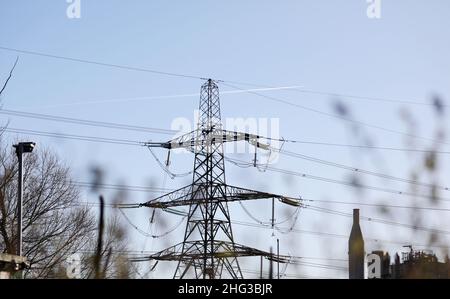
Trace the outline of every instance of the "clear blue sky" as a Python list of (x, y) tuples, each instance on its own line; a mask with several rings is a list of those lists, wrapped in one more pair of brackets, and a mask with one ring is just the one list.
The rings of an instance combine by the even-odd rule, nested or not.
[[(381, 19), (369, 19), (366, 15), (367, 4), (365, 0), (337, 1), (221, 1), (153, 1), (81, 0), (81, 19), (68, 19), (66, 15), (67, 4), (64, 0), (44, 1), (0, 0), (0, 46), (109, 63), (272, 86), (301, 85), (305, 89), (378, 98), (430, 103), (434, 94), (446, 102), (450, 97), (450, 4), (446, 0), (420, 1), (382, 1)], [(20, 59), (13, 78), (2, 97), (2, 108), (63, 116), (169, 129), (177, 116), (191, 118), (198, 105), (198, 97), (179, 97), (156, 99), (152, 97), (198, 93), (202, 81), (104, 67), (29, 55), (19, 54)], [(281, 135), (286, 138), (320, 142), (361, 144), (368, 135), (375, 146), (429, 148), (433, 143), (361, 125), (356, 137), (350, 123), (246, 93), (221, 95), (223, 117), (279, 118)], [(81, 181), (89, 181), (89, 169), (93, 164), (106, 170), (105, 183), (163, 186), (163, 173), (146, 148), (92, 143), (13, 134), (7, 136), (10, 140), (33, 139), (43, 148), (52, 148), (73, 170), (74, 176)], [(411, 115), (416, 125), (413, 134), (433, 139), (435, 130), (439, 125), (448, 126), (447, 114), (439, 121), (432, 106), (306, 94), (291, 89), (263, 93), (328, 113), (336, 114), (333, 106), (336, 101), (344, 102), (354, 119), (391, 130), (411, 133), (404, 115)], [(232, 184), (271, 192), (322, 200), (428, 206), (434, 205), (427, 200), (371, 191), (360, 191), (344, 186), (250, 169), (240, 169), (227, 164), (227, 181)], [(409, 179), (412, 170), (420, 171), (420, 181), (438, 180), (440, 185), (450, 185), (444, 178), (450, 164), (447, 155), (439, 155), (439, 173), (429, 175), (422, 169), (423, 154), (387, 151), (371, 151), (313, 145), (285, 145), (285, 149), (322, 159)], [(165, 140), (171, 136), (90, 127), (1, 115), (2, 124), (9, 120), (9, 127), (62, 133), (139, 140)], [(276, 235), (281, 239), (281, 253), (309, 257), (346, 259), (347, 239), (305, 234)], [(351, 220), (340, 216), (319, 213), (304, 209), (296, 225), (297, 229), (348, 235)], [(363, 234), (372, 238), (428, 244), (428, 233), (363, 221)], [(352, 173), (331, 167), (283, 156), (275, 167), (341, 180), (347, 180)], [(274, 241), (272, 231), (234, 226), (237, 242), (267, 250)], [(155, 250), (181, 241), (183, 227), (164, 239), (147, 240), (130, 228), (131, 245), (137, 250)], [(360, 214), (409, 224), (419, 217), (406, 210), (393, 209), (387, 215), (376, 208), (363, 206)], [(346, 272), (302, 266), (289, 266), (286, 273), (345, 278)], [(445, 212), (423, 211), (421, 225), (450, 230)], [(363, 175), (359, 178), (364, 184), (411, 192), (413, 186)], [(0, 78), (5, 78), (17, 54), (0, 49)], [(189, 171), (192, 166), (192, 155), (175, 155), (171, 166), (175, 172)], [(247, 204), (248, 209), (266, 222), (270, 217), (269, 202)], [(402, 249), (400, 244), (366, 242), (366, 251), (385, 249), (393, 253)], [(148, 211), (128, 212), (139, 228), (147, 229)], [(238, 204), (232, 206), (232, 219), (252, 222)], [(167, 179), (166, 188), (180, 187), (189, 183), (190, 177), (176, 180)], [(127, 195), (130, 202), (145, 201), (149, 195), (132, 192)], [(316, 204), (349, 213), (356, 206)], [(259, 260), (246, 259), (245, 268), (257, 269)], [(161, 214), (159, 220), (166, 216), (169, 227), (177, 223), (178, 218)], [(96, 194), (86, 192), (83, 199), (94, 202)], [(313, 260), (323, 264), (337, 264), (328, 260)], [(166, 274), (162, 266), (154, 276)], [(447, 151), (450, 147), (441, 144), (439, 149)], [(421, 187), (420, 192), (429, 194), (429, 189)], [(165, 151), (156, 152), (164, 160)], [(232, 90), (220, 84), (221, 91)], [(250, 161), (251, 155), (238, 157)], [(446, 191), (439, 196), (450, 198)], [(441, 254), (440, 248), (430, 248)], [(288, 215), (292, 210), (283, 207)], [(449, 240), (440, 235), (442, 242)], [(279, 218), (286, 218), (280, 211)]]

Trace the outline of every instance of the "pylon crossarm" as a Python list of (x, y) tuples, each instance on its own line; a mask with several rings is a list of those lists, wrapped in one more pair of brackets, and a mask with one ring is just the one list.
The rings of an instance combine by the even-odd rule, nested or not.
[(166, 194), (149, 201), (139, 205), (152, 208), (162, 208), (162, 209), (174, 206), (189, 205), (190, 200), (192, 193), (193, 187), (190, 185), (186, 186)]
[(203, 241), (199, 240), (197, 241), (189, 241), (185, 243), (185, 250), (183, 254), (181, 251), (184, 243), (180, 243), (148, 256), (135, 258), (131, 258), (130, 261), (135, 262), (139, 262), (152, 260), (165, 261), (179, 261), (186, 262), (197, 259), (201, 259), (214, 257), (215, 258), (234, 258), (239, 257), (262, 256), (269, 260), (282, 263), (288, 263), (291, 257), (282, 255), (279, 256), (275, 254), (267, 252), (247, 246), (223, 241), (214, 241), (214, 245), (215, 249), (213, 253), (209, 253), (205, 256), (203, 249)]
[(302, 200), (300, 199), (269, 193), (257, 191), (249, 189), (227, 185), (227, 195), (230, 199), (228, 201), (248, 200), (257, 199), (264, 199), (273, 198), (277, 199), (281, 202), (289, 205), (296, 206), (302, 206)]
[(151, 147), (159, 147), (169, 149), (181, 148), (186, 147), (191, 143), (191, 140), (194, 140), (197, 130), (195, 130), (188, 133), (182, 135), (174, 139), (164, 142), (153, 142), (151, 141), (143, 143), (144, 146)]
[(256, 147), (266, 150), (270, 150), (270, 145), (265, 143), (260, 143), (260, 136), (252, 134), (233, 131), (229, 131), (220, 129), (214, 129), (214, 128), (209, 131), (201, 130), (198, 129), (180, 136), (167, 142), (147, 142), (143, 144), (148, 147), (159, 147), (169, 149), (177, 149), (182, 148), (190, 151), (194, 153), (200, 152), (209, 145), (216, 145), (231, 142), (246, 141)]
[[(249, 189), (226, 185), (223, 184), (225, 192), (225, 196), (222, 194), (218, 194), (208, 198), (203, 198), (199, 197), (199, 193), (194, 197), (194, 190), (193, 184), (174, 191), (147, 202), (140, 205), (145, 207), (166, 209), (172, 207), (193, 205), (194, 204), (200, 204), (222, 202), (228, 202), (263, 199), (275, 198), (283, 203), (294, 206), (301, 206), (301, 199), (297, 199), (275, 194), (257, 191)], [(198, 188), (202, 188), (199, 186), (194, 185)]]

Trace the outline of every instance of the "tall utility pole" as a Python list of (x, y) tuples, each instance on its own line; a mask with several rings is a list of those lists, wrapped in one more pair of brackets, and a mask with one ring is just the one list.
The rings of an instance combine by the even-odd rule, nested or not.
[(261, 256), (260, 259), (260, 279), (263, 279), (263, 256)]
[(279, 247), (279, 239), (277, 239), (277, 279), (280, 279), (280, 273), (279, 269), (280, 271), (279, 258), (280, 254)]
[(23, 153), (31, 153), (35, 146), (35, 142), (22, 142), (12, 146), (16, 149), (16, 153), (18, 158), (18, 187), (17, 210), (18, 220), (17, 227), (17, 235), (16, 254), (18, 257), (22, 256), (22, 218), (23, 184)]
[(206, 279), (221, 278), (224, 270), (229, 278), (243, 278), (237, 257), (246, 256), (263, 256), (271, 260), (278, 258), (272, 254), (242, 245), (236, 244), (234, 240), (228, 203), (235, 201), (275, 198), (284, 203), (300, 207), (300, 200), (263, 192), (226, 185), (223, 146), (225, 142), (245, 141), (261, 149), (268, 149), (269, 145), (260, 142), (260, 136), (244, 133), (222, 130), (219, 94), (219, 88), (213, 80), (209, 79), (201, 86), (198, 125), (196, 130), (170, 141), (161, 143), (149, 142), (145, 144), (149, 147), (160, 147), (168, 149), (184, 148), (194, 153), (194, 167), (192, 184), (147, 202), (141, 205), (152, 208), (166, 208), (182, 206), (188, 206), (187, 221), (183, 242), (140, 260), (169, 260), (178, 262), (174, 278), (184, 278), (188, 276)]

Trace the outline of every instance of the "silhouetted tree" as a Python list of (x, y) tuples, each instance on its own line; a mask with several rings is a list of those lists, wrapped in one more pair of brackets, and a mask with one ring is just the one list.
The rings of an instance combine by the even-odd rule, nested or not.
[[(25, 156), (24, 164), (23, 229), (23, 242), (24, 254), (31, 264), (31, 268), (25, 272), (25, 276), (43, 278), (57, 276), (57, 268), (63, 264), (69, 255), (86, 247), (91, 239), (94, 228), (94, 217), (86, 207), (79, 206), (79, 191), (70, 181), (69, 169), (59, 161), (55, 155), (46, 150), (38, 150)], [(0, 251), (14, 253), (16, 248), (17, 202), (17, 182), (18, 168), (16, 155), (13, 151), (2, 148), (0, 155), (0, 234), (3, 242), (0, 242)]]

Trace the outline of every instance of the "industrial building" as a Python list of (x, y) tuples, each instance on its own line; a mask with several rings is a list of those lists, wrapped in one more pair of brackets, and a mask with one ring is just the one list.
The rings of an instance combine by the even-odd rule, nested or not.
[[(369, 273), (368, 278), (389, 279), (450, 279), (450, 262), (447, 255), (444, 262), (440, 262), (435, 254), (430, 251), (415, 251), (411, 245), (403, 246), (409, 248), (409, 252), (402, 252), (401, 256), (396, 252), (394, 260), (391, 264), (391, 256), (386, 252), (378, 250), (372, 251), (370, 255), (375, 255), (379, 257), (376, 262), (371, 260), (366, 262), (365, 256), (364, 241), (359, 221), (359, 209), (353, 209), (353, 223), (349, 239), (348, 251), (349, 257), (349, 279), (364, 279), (366, 266), (367, 266), (368, 272), (373, 271), (377, 274)], [(377, 263), (375, 266), (373, 263)]]

